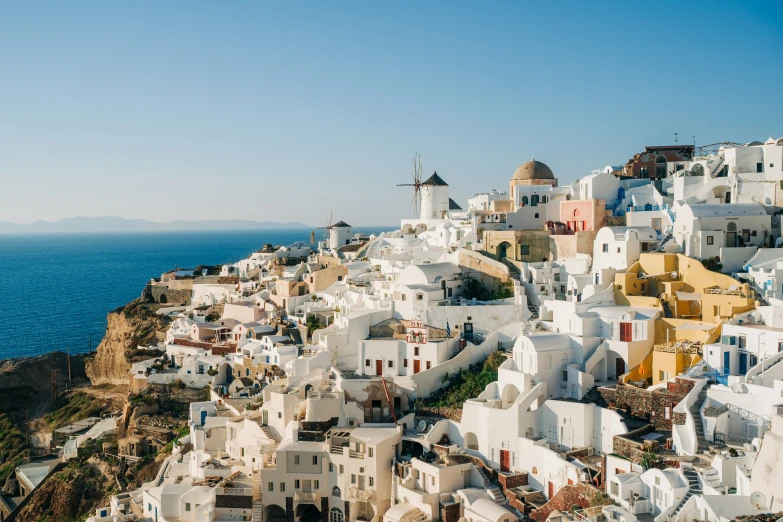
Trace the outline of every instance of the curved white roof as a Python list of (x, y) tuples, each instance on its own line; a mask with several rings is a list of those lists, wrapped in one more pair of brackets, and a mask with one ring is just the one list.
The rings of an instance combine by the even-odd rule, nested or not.
[(571, 344), (569, 336), (565, 334), (555, 333), (531, 333), (527, 335), (519, 337), (515, 344), (515, 352), (518, 346), (520, 350), (526, 342), (530, 344), (536, 352), (541, 352), (559, 350), (563, 350), (571, 348)]
[(441, 278), (449, 280), (453, 279), (453, 276), (461, 272), (460, 268), (456, 264), (447, 262), (441, 263), (432, 263), (416, 265), (410, 265), (403, 270), (398, 277), (397, 284), (402, 286), (419, 285), (429, 285), (435, 283), (437, 278)]

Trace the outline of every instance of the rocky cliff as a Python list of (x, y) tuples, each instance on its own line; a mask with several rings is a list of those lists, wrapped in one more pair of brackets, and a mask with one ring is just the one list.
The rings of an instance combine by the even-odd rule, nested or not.
[(130, 367), (132, 362), (151, 357), (149, 352), (138, 353), (137, 346), (155, 344), (165, 337), (165, 332), (168, 327), (168, 321), (155, 313), (148, 305), (135, 301), (108, 314), (107, 332), (98, 347), (95, 356), (85, 362), (86, 373), (93, 385), (109, 384), (116, 385), (130, 385)]
[[(52, 375), (54, 371), (58, 392), (65, 389), (68, 376), (68, 356), (62, 352), (53, 352), (48, 354), (33, 357), (14, 359), (0, 360), (0, 413), (4, 413), (28, 410), (28, 415), (32, 418), (51, 408), (52, 386)], [(72, 382), (74, 386), (85, 382), (84, 364), (81, 356), (71, 356), (70, 361), (70, 370)]]

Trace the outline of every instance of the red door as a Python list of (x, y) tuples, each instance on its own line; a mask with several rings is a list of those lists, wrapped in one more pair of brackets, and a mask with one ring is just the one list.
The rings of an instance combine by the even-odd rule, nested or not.
[(632, 342), (632, 324), (628, 323), (620, 322), (620, 342)]
[(413, 363), (413, 373), (416, 374), (420, 372), (420, 360), (414, 360)]
[(381, 360), (377, 360), (376, 359), (375, 364), (376, 375), (382, 375), (383, 373), (383, 361)]
[(548, 499), (550, 500), (554, 497), (555, 493), (554, 487), (554, 483), (550, 481), (549, 483), (548, 481), (548, 495), (549, 495)]
[(500, 472), (510, 472), (510, 452), (507, 450), (500, 450)]

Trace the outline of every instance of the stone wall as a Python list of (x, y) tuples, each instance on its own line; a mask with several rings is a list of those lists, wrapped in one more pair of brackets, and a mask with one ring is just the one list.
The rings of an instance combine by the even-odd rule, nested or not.
[(156, 284), (148, 282), (142, 295), (142, 301), (153, 301), (162, 304), (170, 304), (173, 306), (182, 306), (190, 304), (192, 291), (187, 289), (171, 289), (167, 284)]
[[(622, 435), (617, 435), (613, 437), (613, 453), (637, 463), (641, 460), (646, 452), (645, 444), (639, 440), (641, 436), (653, 432), (656, 428), (651, 424), (650, 424)], [(653, 448), (657, 447), (656, 443), (649, 446)]]
[(460, 518), (460, 509), (461, 505), (458, 503), (451, 503), (447, 504), (440, 504), (440, 519), (444, 522), (457, 522)]
[(552, 499), (551, 499), (539, 509), (531, 511), (530, 516), (535, 522), (544, 522), (550, 514), (555, 509), (568, 513), (575, 506), (579, 509), (583, 509), (592, 506), (592, 502), (596, 494), (601, 495), (602, 492), (596, 488), (585, 484), (576, 484), (574, 485), (566, 485), (559, 490)]
[(681, 402), (695, 384), (693, 380), (677, 378), (676, 383), (671, 383), (668, 387), (651, 391), (620, 383), (613, 388), (599, 388), (599, 392), (611, 407), (621, 410), (633, 415), (647, 419), (653, 424), (656, 429), (670, 431), (673, 424), (684, 423), (684, 415), (674, 414), (674, 407)]

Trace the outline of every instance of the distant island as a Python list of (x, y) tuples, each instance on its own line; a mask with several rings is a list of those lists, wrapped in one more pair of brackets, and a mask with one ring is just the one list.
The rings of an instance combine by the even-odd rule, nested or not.
[(78, 217), (68, 218), (53, 222), (40, 220), (27, 224), (23, 224), (0, 221), (0, 234), (35, 234), (129, 232), (197, 231), (214, 230), (261, 230), (291, 228), (311, 228), (301, 222), (287, 222), (283, 223), (266, 221), (236, 220), (203, 220), (191, 221), (179, 220), (164, 222), (157, 222), (140, 219), (129, 219), (113, 216), (104, 217)]

